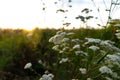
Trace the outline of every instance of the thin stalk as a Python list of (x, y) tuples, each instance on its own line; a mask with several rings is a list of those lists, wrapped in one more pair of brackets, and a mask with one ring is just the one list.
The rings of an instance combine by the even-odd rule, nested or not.
[(99, 59), (97, 63), (98, 64), (108, 55), (108, 51), (104, 56)]
[(111, 13), (113, 4), (113, 0), (111, 0), (111, 3), (109, 8), (108, 17), (106, 25), (107, 28), (109, 22), (111, 19)]
[(98, 7), (97, 9), (96, 2), (95, 4), (94, 0), (90, 0), (94, 3), (93, 4), (95, 7), (98, 13), (100, 21), (101, 21), (102, 25), (104, 25), (100, 12)]

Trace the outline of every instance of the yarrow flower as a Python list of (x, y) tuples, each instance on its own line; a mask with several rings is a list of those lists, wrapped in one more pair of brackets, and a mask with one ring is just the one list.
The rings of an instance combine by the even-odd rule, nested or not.
[(75, 45), (74, 44), (73, 49), (79, 49), (80, 47), (80, 45)]
[(108, 58), (113, 61), (120, 61), (120, 57), (116, 55), (109, 55), (111, 54), (107, 55)]
[(84, 68), (79, 68), (79, 70), (80, 70), (82, 74), (86, 74), (86, 69)]
[(53, 80), (54, 76), (54, 75), (50, 73), (51, 74), (46, 74), (42, 75), (42, 77), (38, 80)]
[(100, 39), (88, 38), (84, 38), (89, 41), (87, 42), (90, 43), (100, 43), (102, 41)]
[(32, 65), (32, 63), (28, 62), (30, 63), (27, 63), (24, 67), (24, 69), (27, 69), (31, 67)]
[(75, 55), (79, 55), (81, 52), (82, 51), (75, 51)]
[(91, 78), (87, 78), (87, 80), (93, 80)]
[(61, 64), (61, 63), (69, 61), (68, 60), (68, 58), (62, 58), (59, 63)]
[(99, 68), (99, 71), (102, 73), (112, 74), (113, 73), (111, 69), (106, 66), (101, 66), (103, 67)]
[(69, 38), (63, 38), (62, 42), (68, 42), (69, 40)]
[(100, 49), (99, 47), (95, 46), (91, 46), (88, 48), (94, 51), (96, 51)]

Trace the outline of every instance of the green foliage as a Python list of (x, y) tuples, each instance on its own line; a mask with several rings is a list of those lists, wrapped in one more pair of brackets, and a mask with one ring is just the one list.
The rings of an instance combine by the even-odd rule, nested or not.
[[(58, 56), (60, 56), (61, 55), (57, 54), (58, 52), (51, 49), (53, 45), (53, 44), (48, 42), (51, 37), (51, 36), (55, 35), (56, 32), (60, 30), (50, 29), (40, 29), (36, 28), (31, 32), (23, 30), (14, 30), (6, 29), (6, 30), (1, 29), (0, 32), (0, 71), (5, 71), (10, 72), (14, 74), (16, 74), (20, 76), (28, 76), (32, 79), (37, 75), (32, 72), (24, 69), (24, 65), (29, 62), (31, 62), (34, 66), (31, 67), (36, 70), (38, 73), (43, 74), (45, 70), (48, 70), (54, 74), (58, 75), (59, 78), (63, 80), (63, 78), (67, 76), (71, 75), (75, 76), (77, 74), (71, 74), (74, 73), (75, 66), (71, 69), (73, 69), (73, 72), (66, 74), (67, 73), (66, 69), (70, 67), (65, 64), (70, 64), (68, 63), (58, 65), (55, 63), (59, 63)], [(113, 31), (112, 27), (110, 27), (105, 30), (106, 29), (86, 29), (84, 28), (78, 29), (64, 30), (67, 32), (73, 32), (76, 34), (70, 37), (76, 39), (84, 40), (84, 38), (88, 37), (99, 38), (105, 40), (111, 40), (115, 41), (116, 40), (114, 34), (113, 36)], [(70, 55), (75, 63), (77, 64), (79, 60), (79, 57), (74, 57), (74, 55)], [(40, 60), (45, 64), (40, 64), (39, 65), (38, 60)], [(58, 73), (55, 72), (59, 69), (61, 71)], [(92, 57), (88, 59), (91, 60), (92, 58)], [(64, 66), (64, 68), (62, 67), (59, 66)], [(64, 77), (61, 77), (62, 74)], [(83, 50), (86, 48), (82, 48)], [(117, 44), (119, 43), (118, 41)], [(71, 66), (73, 66), (72, 64)], [(90, 52), (91, 54), (91, 51)], [(63, 72), (64, 71), (66, 72)]]

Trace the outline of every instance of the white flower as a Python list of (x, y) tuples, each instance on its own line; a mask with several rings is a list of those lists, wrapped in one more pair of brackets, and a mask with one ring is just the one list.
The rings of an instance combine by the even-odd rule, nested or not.
[(107, 56), (110, 60), (115, 61), (120, 61), (120, 57), (116, 55), (112, 55), (108, 54)]
[(68, 60), (68, 58), (62, 58), (59, 63), (61, 64), (61, 63), (69, 61)]
[(60, 44), (61, 43), (63, 38), (64, 38), (63, 34), (58, 34), (54, 36), (49, 39), (49, 42), (53, 42), (55, 44)]
[(52, 49), (57, 51), (58, 49), (59, 51), (59, 45), (56, 45), (52, 47)]
[(102, 41), (100, 39), (88, 38), (84, 38), (89, 41), (87, 42), (90, 43), (100, 43)]
[(100, 49), (99, 47), (95, 46), (91, 46), (88, 48), (94, 51), (96, 51)]
[(53, 42), (54, 41), (54, 37), (51, 37), (49, 40), (49, 42)]
[(42, 64), (42, 60), (38, 60), (38, 63), (41, 64)]
[(64, 46), (63, 51), (69, 50), (69, 47), (65, 47)]
[(120, 49), (109, 43), (109, 41), (101, 41), (100, 45), (103, 46), (104, 46), (108, 49), (113, 51), (120, 52)]
[(67, 35), (71, 35), (76, 34), (72, 32), (68, 32), (70, 33), (67, 33)]
[(32, 63), (27, 63), (24, 67), (24, 69), (27, 69), (31, 67), (32, 65)]
[(50, 73), (49, 75), (48, 73), (48, 77), (49, 77), (53, 78), (54, 76), (54, 75)]
[(69, 38), (63, 38), (62, 42), (68, 42), (69, 40)]
[(80, 41), (79, 39), (72, 39), (72, 42), (77, 43), (81, 42)]
[(99, 71), (102, 73), (112, 74), (113, 73), (111, 69), (106, 66), (101, 66), (103, 67), (99, 68)]
[(80, 47), (80, 45), (75, 45), (74, 44), (73, 49), (79, 49)]
[(86, 69), (84, 68), (79, 68), (79, 70), (80, 70), (82, 74), (86, 74)]
[(79, 55), (81, 52), (82, 51), (75, 51), (75, 55)]
[(63, 37), (60, 35), (55, 35), (53, 40), (54, 42), (54, 44), (60, 44)]
[(38, 80), (52, 80), (54, 77), (54, 75), (50, 73), (51, 74), (46, 74), (42, 75), (42, 77)]
[(93, 80), (91, 78), (87, 78), (87, 80)]

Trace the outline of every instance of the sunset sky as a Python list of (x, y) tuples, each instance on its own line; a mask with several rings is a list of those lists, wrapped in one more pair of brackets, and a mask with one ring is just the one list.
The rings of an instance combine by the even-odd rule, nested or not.
[[(67, 1), (69, 0), (63, 0), (64, 4), (60, 3), (59, 1), (60, 0), (0, 0), (0, 28), (17, 28), (32, 29), (36, 27), (43, 28), (49, 27), (50, 28), (60, 28), (62, 25), (63, 16), (67, 15), (68, 16), (68, 20), (67, 18), (66, 22), (70, 22), (72, 23), (70, 27), (70, 28), (75, 27), (79, 27), (82, 23), (78, 20), (75, 19), (75, 17), (81, 14), (81, 10), (85, 8), (88, 8), (93, 10), (90, 15), (95, 16), (99, 16), (96, 9), (91, 0), (72, 0), (72, 3), (70, 3), (74, 6), (72, 8), (68, 8), (67, 5), (68, 5)], [(103, 0), (94, 0), (98, 8), (100, 8), (100, 15), (104, 23), (106, 21), (107, 17), (107, 12), (105, 12), (105, 6), (103, 4)], [(56, 10), (60, 9), (61, 8), (68, 9), (69, 11), (70, 12), (65, 14), (61, 13), (57, 13), (56, 15)], [(118, 12), (119, 14), (120, 12), (119, 6), (118, 8), (114, 13), (114, 17), (113, 15), (114, 20), (116, 18), (120, 19), (120, 16), (118, 16)], [(96, 24), (101, 22), (98, 20), (94, 20), (94, 19), (87, 23), (95, 27), (95, 23)], [(105, 0), (106, 2), (107, 7), (109, 8), (109, 4), (111, 0)], [(46, 11), (42, 11), (43, 7), (45, 7), (46, 7)], [(59, 3), (55, 5), (54, 2), (58, 1)], [(45, 2), (45, 6), (43, 4), (43, 2)]]

